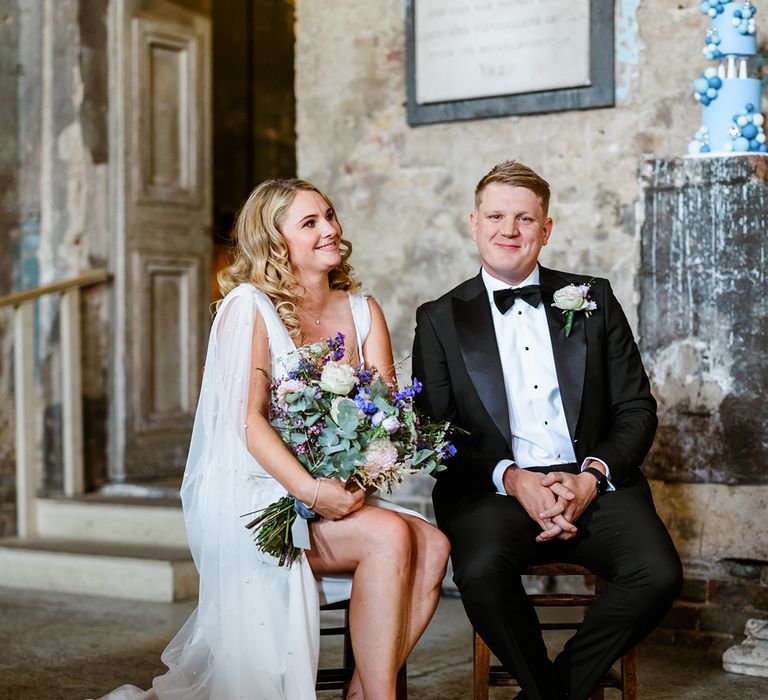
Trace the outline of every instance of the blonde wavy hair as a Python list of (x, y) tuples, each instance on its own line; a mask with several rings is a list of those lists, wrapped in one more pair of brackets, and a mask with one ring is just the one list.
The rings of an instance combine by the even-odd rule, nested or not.
[[(288, 209), (299, 191), (317, 192), (335, 213), (335, 208), (329, 198), (311, 183), (298, 179), (271, 178), (261, 183), (252, 192), (239, 212), (232, 238), (235, 244), (231, 252), (232, 263), (218, 273), (217, 278), (222, 298), (241, 283), (250, 283), (268, 295), (292, 338), (302, 339), (301, 325), (296, 311), (303, 301), (303, 289), (293, 271), (288, 245), (280, 230)], [(352, 244), (341, 237), (339, 248), (341, 259), (339, 265), (328, 273), (330, 288), (356, 293), (361, 287), (348, 260), (352, 252)]]

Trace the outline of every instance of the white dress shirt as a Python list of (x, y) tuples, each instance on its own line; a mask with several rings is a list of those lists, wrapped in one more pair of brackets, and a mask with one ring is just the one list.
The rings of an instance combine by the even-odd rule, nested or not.
[[(577, 462), (565, 417), (557, 376), (545, 307), (543, 302), (534, 308), (524, 300), (518, 298), (504, 315), (495, 307), (493, 291), (510, 288), (508, 284), (495, 278), (482, 268), (482, 278), (487, 290), (502, 369), (508, 408), (514, 460), (501, 460), (494, 470), (493, 481), (499, 493), (504, 495), (503, 478), (505, 470), (513, 463), (522, 468), (572, 463)], [(519, 286), (539, 284), (539, 266)], [(584, 460), (581, 469), (591, 460), (599, 461), (608, 469), (604, 462), (589, 457)]]

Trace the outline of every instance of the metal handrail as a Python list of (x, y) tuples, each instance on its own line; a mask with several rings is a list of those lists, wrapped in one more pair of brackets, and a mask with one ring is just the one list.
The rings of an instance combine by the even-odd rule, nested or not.
[(62, 292), (74, 288), (82, 288), (103, 282), (108, 280), (110, 276), (109, 272), (105, 269), (97, 269), (82, 274), (74, 278), (45, 285), (32, 289), (10, 294), (0, 297), (0, 308), (7, 306), (12, 306), (16, 307), (23, 303), (49, 294)]

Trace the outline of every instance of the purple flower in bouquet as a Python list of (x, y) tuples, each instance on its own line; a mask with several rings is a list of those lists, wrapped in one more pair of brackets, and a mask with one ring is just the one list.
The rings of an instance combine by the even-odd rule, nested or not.
[(364, 369), (362, 366), (357, 372), (357, 376), (360, 384), (364, 386), (370, 384), (374, 377), (374, 373), (372, 370)]
[[(375, 403), (371, 401), (370, 393), (363, 389), (358, 389), (354, 400), (355, 400), (361, 411), (367, 415), (371, 415), (376, 414), (379, 410)], [(358, 381), (362, 381), (360, 378), (360, 372), (357, 372)]]
[(326, 359), (324, 359), (325, 364), (329, 361), (340, 362), (343, 358), (345, 353), (345, 349), (344, 345), (345, 341), (345, 336), (340, 332), (333, 338), (329, 338), (326, 340), (326, 344), (330, 352)]
[(421, 382), (414, 377), (412, 385), (407, 386), (402, 390), (394, 394), (394, 401), (399, 402), (412, 399), (417, 394), (421, 392), (423, 387)]
[(457, 453), (457, 449), (452, 443), (448, 442), (442, 450), (440, 455), (445, 459), (455, 456)]

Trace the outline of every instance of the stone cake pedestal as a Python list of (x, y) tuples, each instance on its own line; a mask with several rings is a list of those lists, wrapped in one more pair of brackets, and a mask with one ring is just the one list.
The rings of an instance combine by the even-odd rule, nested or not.
[(768, 484), (768, 270), (768, 157), (756, 154), (725, 157), (670, 159), (647, 159), (641, 166), (641, 247), (639, 327), (640, 345), (659, 405), (660, 424), (653, 450), (644, 467), (647, 476), (670, 482), (736, 484)]
[(639, 344), (659, 407), (659, 430), (643, 471), (654, 481), (656, 504), (684, 560), (686, 584), (682, 597), (664, 624), (678, 639), (714, 644), (739, 639), (746, 622), (747, 640), (725, 652), (723, 663), (727, 671), (768, 677), (768, 601), (763, 584), (768, 578), (768, 398), (768, 157), (756, 155), (722, 157), (644, 160), (640, 169), (641, 196), (638, 211), (641, 245), (639, 324)]

